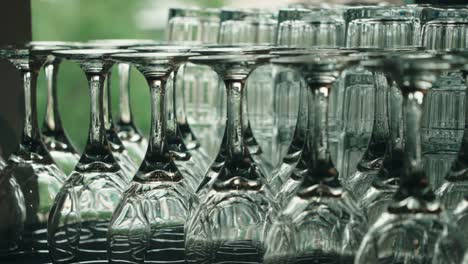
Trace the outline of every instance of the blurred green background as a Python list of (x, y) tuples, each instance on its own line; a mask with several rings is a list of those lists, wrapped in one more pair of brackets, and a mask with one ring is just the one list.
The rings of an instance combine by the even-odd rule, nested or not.
[[(31, 0), (32, 10), (32, 18), (33, 40), (87, 41), (92, 39), (129, 38), (164, 40), (164, 28), (169, 7), (188, 7), (192, 6), (211, 7), (219, 7), (223, 5), (223, 0), (174, 1), (148, 0)], [(58, 79), (58, 103), (64, 126), (75, 145), (82, 151), (87, 138), (90, 106), (86, 79), (80, 68), (74, 63), (65, 61), (61, 64)], [(133, 68), (131, 78), (131, 97), (135, 122), (146, 136), (149, 130), (150, 112), (149, 91), (145, 82), (140, 73)], [(45, 110), (46, 92), (44, 73), (41, 72), (38, 82), (38, 102), (39, 122), (42, 123)], [(117, 119), (118, 101), (118, 87), (113, 85), (112, 96), (113, 117)], [(111, 81), (117, 83), (117, 75), (114, 68)]]

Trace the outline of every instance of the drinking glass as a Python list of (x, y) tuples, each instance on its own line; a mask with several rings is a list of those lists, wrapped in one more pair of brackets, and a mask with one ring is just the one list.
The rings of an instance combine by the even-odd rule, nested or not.
[[(242, 134), (245, 145), (249, 152), (250, 157), (253, 159), (260, 172), (265, 176), (267, 181), (269, 178), (269, 173), (271, 170), (271, 166), (262, 154), (261, 148), (258, 143), (252, 132), (249, 121), (247, 117), (247, 110), (246, 103), (242, 104), (243, 118)], [(267, 46), (232, 46), (215, 45), (202, 48), (198, 48), (192, 49), (192, 52), (205, 56), (224, 55), (233, 55), (235, 54), (240, 56), (249, 55), (268, 54), (273, 47)], [(203, 197), (209, 189), (210, 185), (220, 172), (220, 169), (222, 169), (226, 159), (226, 154), (229, 150), (228, 142), (225, 138), (226, 132), (225, 128), (223, 138), (219, 147), (218, 148), (218, 153), (215, 159), (209, 167), (202, 182), (197, 189), (197, 193), (199, 197)], [(226, 86), (222, 83), (222, 87)], [(244, 103), (246, 100), (244, 97)]]
[[(246, 97), (246, 109), (248, 121), (247, 129), (252, 131), (253, 136), (258, 144), (260, 155), (268, 165), (270, 171), (279, 162), (278, 141), (277, 136), (279, 127), (275, 122), (275, 109), (276, 101), (272, 95), (274, 88), (274, 81), (277, 73), (277, 69), (268, 64), (257, 68), (249, 77), (246, 85), (249, 87), (244, 94)], [(254, 9), (222, 9), (220, 16), (220, 26), (218, 40), (219, 44), (224, 45), (273, 45), (276, 41), (277, 21), (276, 12)]]
[[(146, 151), (143, 147), (147, 145), (146, 140), (141, 134), (138, 136), (134, 134), (136, 136), (135, 140), (140, 143), (134, 145), (131, 139), (125, 138), (127, 146), (132, 147), (127, 150), (123, 142), (118, 135), (118, 131), (112, 117), (111, 98), (111, 91), (112, 87), (111, 82), (111, 71), (109, 70), (107, 74), (103, 92), (106, 99), (104, 106), (104, 128), (105, 126), (107, 140), (111, 147), (112, 154), (124, 173), (130, 181), (137, 169), (137, 162), (141, 162), (140, 156), (142, 151)], [(83, 49), (120, 49), (124, 50), (134, 46), (144, 45), (149, 43), (153, 43), (152, 41), (142, 40), (112, 40), (106, 41), (105, 40), (85, 43), (78, 46)]]
[(460, 263), (463, 253), (463, 245), (458, 234), (454, 229), (453, 222), (434, 196), (423, 168), (421, 148), (421, 118), (425, 95), (430, 92), (431, 86), (441, 72), (457, 67), (454, 59), (439, 55), (415, 53), (398, 55), (385, 60), (385, 71), (391, 75), (397, 83), (403, 94), (403, 109), (405, 138), (403, 155), (404, 159), (404, 167), (400, 176), (399, 188), (387, 209), (379, 218), (367, 233), (361, 245), (355, 263)]
[(189, 8), (185, 9), (177, 8), (170, 8), (167, 25), (166, 39), (169, 43), (180, 44), (213, 44), (217, 43), (217, 34), (219, 29), (220, 15), (220, 11), (216, 9), (205, 9)]
[[(455, 159), (462, 140), (465, 123), (465, 84), (462, 75), (460, 71), (444, 72), (435, 82), (431, 91), (428, 95), (423, 113), (422, 136), (424, 164), (426, 172), (432, 185), (435, 189), (439, 188), (444, 182), (444, 176), (450, 171), (450, 166)], [(468, 48), (468, 9), (443, 8), (425, 7), (422, 11), (422, 44), (426, 49), (436, 51), (464, 48)], [(456, 203), (450, 206), (452, 208)]]
[[(356, 171), (356, 167), (366, 150), (372, 134), (375, 100), (375, 87), (373, 74), (360, 66), (344, 71), (342, 78), (343, 94), (343, 123), (341, 134), (338, 138), (337, 166), (341, 174), (341, 178), (345, 183)], [(381, 48), (398, 48), (413, 47), (419, 44), (420, 38), (420, 9), (412, 7), (372, 7), (363, 7), (349, 8), (345, 13), (345, 19), (347, 24), (346, 39), (346, 46), (350, 48)], [(401, 100), (397, 89), (397, 93), (390, 93), (390, 100)]]
[(50, 262), (46, 240), (46, 230), (47, 220), (54, 200), (67, 176), (57, 167), (42, 140), (37, 120), (36, 87), (38, 74), (47, 57), (53, 49), (60, 49), (56, 47), (33, 47), (29, 45), (8, 46), (0, 50), (0, 57), (8, 60), (16, 67), (21, 75), (22, 87), (24, 91), (24, 121), (21, 139), (18, 148), (9, 158), (0, 175), (1, 198), (0, 211), (3, 213), (1, 223), (2, 240), (8, 240), (1, 242), (2, 246), (0, 260), (8, 262), (15, 261), (42, 263)]
[(245, 117), (244, 105), (245, 101), (244, 93), (246, 79), (256, 65), (267, 62), (272, 56), (268, 55), (224, 54), (193, 57), (189, 59), (193, 62), (208, 65), (214, 69), (225, 82), (227, 97), (227, 116), (225, 133), (223, 137), (223, 144), (217, 157), (224, 160), (218, 166), (219, 173), (211, 182), (205, 197), (201, 196), (200, 204), (191, 216), (186, 228), (186, 236), (185, 249), (188, 263), (218, 263), (222, 262), (243, 263), (263, 263), (263, 232), (264, 226), (269, 224), (268, 212), (276, 210), (276, 205), (272, 198), (272, 194), (265, 182), (265, 177), (259, 169), (248, 149), (244, 133)]
[[(42, 129), (42, 138), (47, 149), (59, 168), (67, 175), (69, 175), (79, 160), (79, 153), (69, 138), (63, 126), (58, 106), (57, 89), (57, 76), (61, 60), (49, 54), (43, 67), (45, 74), (47, 93), (46, 109)], [(31, 46), (36, 47), (58, 47), (62, 49), (67, 49), (75, 47), (79, 44), (71, 42), (45, 41), (35, 41), (30, 43)]]
[(89, 84), (91, 104), (90, 124), (87, 143), (79, 162), (60, 190), (56, 198), (48, 220), (48, 239), (50, 254), (54, 263), (74, 263), (78, 262), (107, 263), (107, 244), (106, 240), (108, 227), (112, 214), (120, 201), (123, 193), (130, 182), (130, 178), (116, 160), (112, 150), (113, 146), (109, 142), (105, 127), (107, 98), (105, 90), (105, 79), (113, 63), (108, 56), (112, 54), (124, 52), (122, 50), (106, 49), (72, 49), (52, 53), (56, 57), (77, 62), (85, 73)]
[[(185, 76), (191, 76), (179, 72), (193, 69), (201, 69), (198, 67), (189, 67), (184, 63), (176, 67), (167, 80), (167, 87), (171, 87), (171, 89), (166, 89), (167, 97), (172, 99), (166, 102), (167, 113), (167, 118), (171, 120), (174, 119), (177, 126), (177, 132), (173, 136), (172, 142), (178, 142), (185, 145), (185, 147), (181, 149), (192, 157), (191, 159), (184, 159), (177, 161), (181, 170), (188, 168), (183, 172), (193, 175), (197, 180), (195, 187), (196, 188), (203, 178), (210, 164), (211, 160), (199, 142), (198, 138), (192, 130), (191, 126), (187, 120), (187, 116), (184, 107), (185, 91), (184, 87), (185, 83)], [(194, 46), (188, 46), (168, 44), (161, 44), (163, 43), (154, 46), (134, 47), (132, 49), (142, 52), (147, 52), (184, 53), (188, 52), (192, 49), (197, 48)], [(196, 92), (192, 90), (188, 90), (191, 92)]]
[[(468, 139), (468, 132), (465, 128), (461, 145), (457, 156), (455, 160), (451, 165), (450, 169), (445, 178), (444, 184), (439, 189), (437, 193), (446, 207), (453, 210), (455, 217), (456, 224), (464, 238), (465, 248), (468, 248), (468, 237), (466, 232), (468, 229), (468, 196), (466, 195), (467, 185), (467, 178), (466, 176), (468, 163), (466, 154)], [(462, 69), (462, 73), (468, 87), (468, 63), (465, 63), (465, 65)], [(455, 55), (462, 56), (466, 59), (468, 59), (468, 53), (465, 49), (461, 51), (456, 51)], [(454, 208), (454, 202), (459, 202)], [(465, 101), (465, 108), (467, 105)]]
[(272, 59), (272, 63), (283, 65), (297, 69), (303, 76), (307, 83), (308, 117), (308, 132), (306, 142), (299, 161), (291, 177), (300, 178), (298, 186), (288, 187), (296, 190), (286, 202), (267, 232), (265, 241), (267, 241), (265, 257), (265, 263), (352, 263), (353, 257), (367, 228), (365, 215), (361, 213), (351, 193), (342, 187), (338, 179), (338, 172), (333, 163), (328, 146), (328, 100), (333, 84), (344, 69), (357, 63), (357, 59), (347, 56), (349, 51), (333, 51), (314, 50), (307, 55), (292, 57), (283, 57)]
[[(384, 209), (378, 210), (368, 203), (375, 205), (375, 200), (384, 199), (389, 200), (389, 197), (384, 198), (378, 195), (379, 191), (375, 187), (381, 187), (386, 185), (380, 180), (387, 180), (387, 175), (392, 175), (396, 165), (390, 161), (393, 156), (395, 146), (401, 149), (399, 142), (401, 142), (400, 124), (401, 114), (400, 115), (401, 107), (397, 105), (401, 101), (390, 98), (393, 89), (398, 89), (393, 87), (393, 81), (389, 75), (383, 74), (382, 69), (383, 65), (378, 63), (391, 54), (398, 54), (406, 52), (415, 52), (416, 48), (405, 47), (407, 48), (392, 48), (378, 49), (368, 48), (356, 49), (361, 52), (352, 55), (359, 57), (362, 62), (361, 66), (373, 74), (374, 79), (375, 95), (374, 118), (372, 128), (372, 133), (367, 148), (356, 167), (356, 172), (351, 175), (347, 178), (345, 183), (359, 201), (363, 208), (366, 208), (370, 222), (372, 223), (373, 217), (379, 214)], [(392, 186), (391, 190), (396, 190), (396, 186)], [(373, 194), (367, 197), (367, 193)], [(371, 203), (368, 199), (372, 199)]]
[[(196, 197), (194, 191), (198, 179), (187, 173), (191, 168), (182, 168), (184, 160), (191, 159), (179, 133), (175, 115), (176, 107), (167, 108), (167, 105), (173, 105), (174, 96), (168, 96), (174, 94), (174, 86), (167, 86), (167, 82), (171, 72), (188, 58), (189, 53), (172, 53), (157, 52), (153, 53), (138, 53), (116, 54), (111, 57), (118, 62), (131, 63), (145, 76), (150, 88), (152, 107), (151, 129), (149, 146), (143, 162), (136, 174), (113, 215), (110, 226), (108, 238), (109, 246), (109, 260), (113, 263), (137, 263), (152, 262), (177, 263), (185, 261), (184, 246), (184, 226), (188, 218), (190, 206), (196, 205)], [(172, 111), (170, 115), (167, 110)]]
[[(220, 111), (223, 100), (220, 99), (224, 94), (219, 86), (220, 83), (216, 74), (204, 65), (197, 65), (188, 63), (181, 66), (178, 70), (176, 76), (179, 81), (176, 84), (181, 92), (184, 100), (179, 106), (179, 119), (182, 125), (189, 125), (192, 131), (201, 147), (208, 154), (207, 164), (211, 163), (216, 156), (220, 141), (220, 132), (223, 121)], [(173, 8), (169, 10), (169, 17), (167, 31), (167, 42), (185, 45), (212, 45), (217, 43), (220, 20), (220, 11), (216, 9), (177, 9)], [(188, 137), (186, 143), (192, 141)]]
[[(134, 123), (130, 102), (130, 74), (131, 68), (129, 64), (125, 63), (117, 63), (116, 65), (118, 73), (119, 83), (119, 108), (117, 120), (115, 123), (115, 129), (126, 150), (133, 160), (135, 164), (139, 165), (144, 157), (148, 143), (141, 131)], [(92, 46), (103, 48), (126, 48), (158, 44), (154, 40), (142, 39), (101, 39), (99, 40), (93, 40), (89, 42)], [(108, 78), (109, 81), (110, 76)]]

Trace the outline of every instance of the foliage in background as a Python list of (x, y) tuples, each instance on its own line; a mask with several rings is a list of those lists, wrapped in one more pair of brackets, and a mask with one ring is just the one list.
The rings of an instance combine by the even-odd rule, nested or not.
[[(166, 15), (168, 7), (173, 5), (217, 7), (222, 5), (222, 0), (210, 0), (177, 2), (169, 0), (165, 1), (159, 0), (155, 1), (145, 0), (132, 1), (124, 0), (32, 0), (32, 18), (33, 40), (42, 40), (85, 41), (95, 39), (124, 38), (151, 39), (161, 40), (165, 37), (163, 30), (144, 30), (137, 24), (142, 21), (137, 17), (140, 12), (150, 6), (162, 6)], [(89, 99), (86, 79), (80, 68), (72, 62), (63, 62), (60, 69), (58, 79), (58, 93), (59, 107), (63, 123), (71, 138), (78, 148), (82, 150), (86, 142), (89, 120)], [(138, 127), (142, 130), (144, 134), (148, 134), (150, 113), (149, 90), (141, 74), (133, 68), (131, 79), (131, 94), (134, 117)], [(44, 75), (42, 72), (38, 82), (38, 111), (41, 124), (45, 110), (46, 92)], [(114, 118), (117, 117), (118, 90), (115, 85), (112, 90), (112, 101)], [(118, 81), (114, 70), (111, 79), (114, 84)]]

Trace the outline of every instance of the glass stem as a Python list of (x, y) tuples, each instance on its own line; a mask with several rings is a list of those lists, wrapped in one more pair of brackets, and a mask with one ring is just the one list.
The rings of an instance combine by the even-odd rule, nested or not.
[(133, 119), (132, 118), (130, 103), (130, 93), (129, 89), (130, 79), (130, 64), (126, 63), (120, 63), (116, 66), (118, 67), (119, 83), (120, 102), (119, 103), (119, 122), (122, 124), (131, 124)]
[(88, 75), (87, 77), (89, 82), (91, 101), (91, 107), (90, 126), (88, 138), (88, 145), (106, 145), (107, 141), (105, 136), (104, 121), (104, 104), (104, 86), (105, 76), (101, 75)]
[[(450, 170), (446, 177), (447, 180), (452, 181), (468, 180), (468, 96), (465, 94), (465, 125), (464, 132), (461, 145), (456, 159), (452, 165)], [(468, 70), (463, 72), (464, 78), (468, 88)]]
[(367, 149), (358, 165), (358, 170), (362, 171), (376, 169), (380, 167), (382, 159), (387, 148), (387, 141), (389, 134), (389, 130), (387, 116), (388, 116), (387, 105), (387, 100), (389, 87), (386, 78), (380, 73), (373, 73), (375, 82), (375, 105), (374, 107), (375, 111), (372, 132), (370, 140), (368, 144)]
[(24, 97), (25, 117), (23, 129), (22, 142), (40, 142), (40, 134), (37, 119), (37, 107), (36, 96), (38, 71), (31, 70), (29, 71), (21, 71), (22, 79), (22, 84), (24, 91)]
[(303, 184), (307, 186), (315, 184), (319, 182), (327, 182), (327, 184), (334, 186), (339, 186), (338, 173), (332, 161), (328, 146), (328, 103), (330, 88), (332, 86), (321, 86), (315, 87), (309, 85), (309, 104), (308, 139), (304, 147), (302, 158), (308, 165), (308, 171), (307, 175), (304, 179)]
[(56, 59), (52, 62), (47, 62), (44, 66), (45, 77), (47, 85), (47, 97), (45, 117), (43, 126), (46, 132), (59, 132), (63, 131), (60, 114), (58, 109), (57, 90), (57, 75), (60, 61)]
[(166, 80), (157, 78), (158, 79), (146, 79), (150, 87), (151, 99), (151, 110), (152, 108), (151, 122), (150, 137), (147, 156), (149, 155), (153, 160), (158, 159), (165, 158), (165, 154), (167, 146), (166, 139), (166, 128), (167, 130), (166, 121), (166, 89), (165, 91), (166, 84)]
[(107, 72), (106, 80), (103, 91), (103, 95), (105, 99), (103, 108), (104, 114), (104, 126), (106, 130), (107, 131), (113, 129), (112, 115), (111, 110), (111, 90), (110, 92), (111, 86), (111, 72), (109, 72), (108, 74)]
[[(308, 116), (308, 111), (307, 94), (303, 86), (299, 86), (299, 99), (298, 114), (292, 141), (287, 150), (287, 155), (282, 159), (286, 162), (293, 161), (289, 159), (297, 160), (297, 155), (294, 155), (303, 148), (304, 146), (307, 134)], [(292, 157), (289, 155), (293, 155)]]
[(427, 179), (423, 168), (421, 144), (421, 133), (420, 133), (422, 110), (425, 94), (421, 91), (414, 89), (410, 92), (404, 92), (403, 102), (404, 110), (404, 133), (406, 137), (404, 147), (404, 170), (401, 175), (400, 184), (400, 189), (398, 193), (404, 197), (411, 196), (420, 196), (422, 194), (426, 193), (429, 187), (429, 183)]
[(243, 114), (245, 110), (243, 105), (245, 100), (244, 94), (245, 82), (236, 80), (225, 80), (226, 87), (227, 91), (227, 116), (226, 131), (228, 150), (228, 155), (233, 159), (239, 158), (243, 158), (248, 151), (244, 143), (244, 127)]

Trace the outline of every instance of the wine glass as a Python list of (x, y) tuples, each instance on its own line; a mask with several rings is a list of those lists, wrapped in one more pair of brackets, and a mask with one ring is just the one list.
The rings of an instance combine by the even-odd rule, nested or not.
[[(358, 65), (357, 67), (345, 71), (342, 77), (343, 95), (343, 124), (338, 142), (337, 167), (341, 173), (340, 177), (345, 184), (356, 171), (358, 163), (365, 154), (373, 129), (375, 98), (375, 87), (373, 73)], [(379, 7), (372, 6), (351, 8), (345, 11), (345, 18), (347, 26), (346, 37), (346, 46), (350, 48), (365, 49), (392, 49), (418, 46), (420, 42), (420, 9), (413, 7)], [(395, 97), (397, 101), (401, 95), (393, 92), (390, 96), (391, 100)]]
[[(467, 139), (468, 131), (465, 129), (461, 145), (456, 159), (451, 165), (450, 169), (446, 176), (443, 185), (439, 188), (437, 193), (440, 197), (441, 200), (447, 208), (452, 209), (455, 216), (455, 220), (456, 224), (464, 238), (465, 248), (468, 248), (468, 237), (466, 232), (468, 229), (468, 197), (466, 194), (467, 187), (466, 174), (466, 170), (468, 162), (466, 154), (467, 144), (468, 143)], [(464, 63), (466, 65), (462, 68), (462, 72), (467, 85), (468, 85), (468, 63)], [(459, 50), (455, 51), (455, 55), (462, 56), (466, 59), (468, 59), (468, 53), (466, 49), (464, 50)], [(467, 108), (467, 104), (465, 104), (465, 108)], [(456, 206), (454, 204), (458, 202)]]
[[(234, 46), (215, 45), (202, 48), (195, 48), (190, 51), (205, 56), (211, 56), (232, 55), (236, 54), (240, 56), (245, 55), (268, 54), (272, 47), (266, 46)], [(218, 148), (218, 153), (215, 159), (205, 174), (205, 176), (198, 188), (197, 193), (199, 197), (203, 197), (205, 195), (213, 181), (217, 176), (224, 165), (227, 153), (229, 151), (228, 142), (224, 136)], [(262, 155), (261, 149), (258, 144), (249, 125), (248, 118), (244, 118), (243, 120), (242, 132), (245, 145), (249, 152), (250, 157), (254, 160), (256, 165), (263, 175), (268, 178), (268, 172), (270, 171), (270, 167)], [(243, 116), (247, 116), (247, 109), (246, 104), (242, 104)], [(224, 131), (224, 135), (226, 134), (226, 128)], [(221, 86), (224, 87), (225, 83)]]
[(48, 239), (50, 254), (54, 263), (71, 263), (91, 261), (95, 263), (107, 263), (107, 244), (106, 240), (108, 227), (112, 215), (130, 181), (129, 177), (114, 157), (111, 145), (106, 134), (106, 112), (107, 98), (105, 90), (105, 79), (113, 63), (108, 56), (112, 54), (125, 52), (119, 49), (70, 49), (52, 53), (56, 57), (74, 61), (78, 63), (86, 75), (90, 89), (91, 105), (90, 123), (87, 143), (79, 162), (60, 190), (56, 198), (48, 220)]
[(463, 253), (463, 245), (460, 238), (454, 228), (453, 222), (434, 196), (423, 168), (421, 148), (421, 136), (420, 132), (422, 111), (426, 93), (430, 93), (431, 86), (441, 72), (459, 67), (460, 60), (442, 55), (437, 55), (425, 53), (416, 53), (414, 54), (400, 54), (384, 60), (384, 69), (397, 83), (403, 94), (403, 109), (405, 137), (403, 157), (404, 157), (404, 167), (400, 176), (399, 188), (387, 209), (379, 218), (367, 233), (360, 247), (355, 263), (389, 263), (393, 262), (420, 263), (460, 263)]
[[(148, 143), (146, 139), (143, 135), (140, 129), (136, 126), (134, 121), (130, 103), (130, 72), (131, 68), (129, 64), (125, 63), (118, 63), (116, 64), (119, 82), (119, 102), (118, 115), (115, 124), (115, 129), (126, 150), (133, 160), (136, 165), (140, 164), (145, 154)], [(88, 44), (94, 47), (103, 48), (126, 48), (157, 44), (157, 41), (146, 39), (100, 39), (89, 41)]]
[[(423, 113), (422, 128), (422, 147), (425, 170), (431, 183), (435, 190), (440, 187), (444, 182), (444, 176), (450, 173), (450, 166), (455, 160), (462, 140), (465, 123), (465, 93), (466, 87), (461, 71), (449, 71), (442, 73), (433, 85), (433, 88), (428, 95)], [(422, 46), (429, 50), (436, 51), (444, 51), (454, 49), (459, 49), (468, 48), (468, 44), (466, 41), (466, 33), (468, 29), (468, 10), (465, 8), (450, 8), (424, 7), (422, 10), (422, 18), (425, 22), (422, 28), (421, 39)], [(451, 204), (448, 209), (452, 209), (457, 202)]]
[(28, 45), (9, 46), (0, 50), (0, 57), (8, 60), (19, 70), (24, 91), (24, 101), (25, 119), (20, 143), (18, 148), (9, 158), (1, 173), (2, 202), (0, 211), (5, 213), (5, 219), (0, 221), (7, 226), (2, 227), (2, 234), (8, 234), (4, 239), (12, 239), (2, 243), (3, 248), (6, 243), (5, 261), (19, 261), (41, 263), (48, 263), (50, 260), (47, 249), (46, 236), (46, 230), (47, 220), (54, 200), (67, 176), (57, 167), (42, 140), (37, 119), (36, 91), (37, 77), (40, 70), (50, 52), (59, 47), (34, 47)]
[(244, 131), (245, 119), (245, 112), (244, 107), (245, 101), (244, 92), (246, 79), (256, 65), (267, 62), (272, 56), (266, 55), (250, 55), (240, 54), (211, 55), (191, 57), (190, 62), (208, 65), (214, 69), (225, 82), (227, 97), (227, 114), (225, 134), (223, 138), (223, 144), (218, 155), (218, 159), (222, 158), (223, 162), (218, 164), (218, 174), (210, 183), (205, 197), (201, 196), (202, 201), (191, 216), (186, 228), (186, 239), (185, 246), (187, 263), (247, 262), (252, 263), (263, 263), (263, 227), (269, 223), (268, 211), (275, 211), (276, 206), (271, 193), (265, 182), (265, 177), (258, 168), (247, 147)]
[[(43, 67), (45, 74), (47, 93), (46, 109), (42, 129), (42, 138), (47, 149), (59, 168), (67, 175), (69, 175), (79, 160), (79, 153), (69, 138), (63, 126), (58, 106), (57, 89), (57, 76), (61, 60), (49, 54)], [(72, 42), (48, 41), (34, 41), (29, 43), (33, 47), (58, 47), (62, 49), (67, 49), (75, 47), (79, 44)]]
[[(193, 69), (192, 67), (182, 63), (180, 66), (176, 67), (167, 80), (167, 86), (172, 88), (166, 90), (167, 98), (171, 98), (173, 99), (166, 102), (167, 111), (168, 115), (167, 118), (175, 120), (177, 127), (177, 133), (174, 135), (173, 142), (183, 142), (179, 144), (186, 144), (182, 151), (189, 153), (192, 158), (190, 159), (182, 159), (177, 162), (180, 169), (197, 179), (197, 183), (194, 188), (196, 188), (201, 181), (209, 166), (211, 160), (199, 142), (197, 137), (192, 130), (190, 125), (187, 120), (185, 110), (184, 108), (185, 90), (183, 86), (185, 81), (184, 77), (186, 69)], [(133, 47), (136, 51), (145, 52), (185, 53), (196, 47), (192, 46), (188, 46), (167, 44), (159, 44), (155, 46)], [(185, 71), (182, 73), (179, 71)]]
[[(188, 63), (181, 66), (176, 73), (177, 85), (183, 100), (178, 104), (179, 110), (178, 118), (182, 129), (185, 130), (184, 137), (187, 147), (201, 145), (196, 149), (203, 149), (207, 156), (204, 169), (215, 159), (220, 141), (220, 136), (219, 132), (223, 123), (222, 119), (223, 115), (220, 112), (222, 100), (218, 98), (225, 95), (219, 87), (219, 82), (215, 73), (206, 66)], [(220, 10), (214, 9), (199, 9), (191, 8), (187, 9), (171, 8), (169, 11), (169, 16), (166, 34), (166, 40), (170, 43), (174, 43), (180, 45), (198, 46), (203, 45), (212, 45), (217, 43), (220, 20)]]
[(318, 49), (312, 50), (306, 55), (273, 59), (272, 63), (283, 65), (297, 69), (303, 76), (307, 83), (308, 116), (307, 139), (301, 154), (301, 158), (290, 177), (299, 182), (296, 186), (289, 186), (289, 190), (296, 189), (290, 193), (290, 198), (280, 201), (284, 204), (281, 212), (277, 215), (273, 224), (269, 229), (266, 236), (267, 246), (265, 257), (265, 263), (296, 263), (323, 262), (350, 263), (367, 227), (365, 215), (361, 213), (351, 193), (342, 187), (338, 179), (338, 172), (334, 166), (328, 146), (328, 100), (333, 84), (345, 68), (350, 67), (359, 61), (355, 58), (348, 56), (351, 51), (330, 50), (326, 51)]
[[(246, 98), (246, 110), (248, 121), (247, 130), (251, 130), (259, 147), (259, 155), (264, 160), (263, 163), (268, 164), (269, 171), (279, 163), (280, 154), (278, 151), (278, 136), (279, 124), (276, 123), (275, 110), (276, 102), (275, 97), (270, 95), (274, 92), (274, 83), (275, 77), (278, 73), (276, 68), (268, 64), (257, 68), (247, 80)], [(242, 46), (247, 45), (271, 45), (275, 44), (277, 27), (277, 12), (257, 9), (222, 9), (220, 16), (220, 28), (218, 34), (218, 42), (222, 45), (238, 45)]]
[[(111, 99), (111, 93), (110, 89), (112, 89), (111, 80), (111, 71), (107, 71), (106, 81), (104, 87), (104, 97), (107, 98), (104, 105), (104, 126), (106, 130), (106, 134), (107, 140), (110, 145), (112, 153), (122, 170), (130, 181), (137, 169), (137, 162), (142, 160), (139, 155), (146, 150), (144, 148), (147, 144), (147, 140), (141, 135), (135, 135), (135, 141), (138, 143), (126, 140), (129, 138), (124, 138), (127, 142), (127, 146), (131, 147), (128, 151), (123, 142), (118, 135), (118, 132), (112, 116)], [(124, 50), (136, 46), (150, 44), (154, 43), (154, 41), (142, 40), (130, 40), (98, 40), (80, 44), (79, 48), (84, 49), (120, 49)], [(137, 129), (133, 132), (137, 133)], [(125, 133), (121, 133), (121, 135), (125, 135)]]
[[(382, 179), (386, 179), (385, 175), (388, 175), (392, 168), (388, 166), (393, 164), (387, 160), (392, 158), (392, 138), (394, 143), (400, 140), (399, 129), (399, 113), (393, 113), (392, 110), (398, 112), (400, 107), (393, 109), (388, 109), (395, 103), (390, 96), (393, 83), (391, 77), (383, 73), (381, 68), (384, 67), (378, 63), (383, 61), (382, 59), (393, 53), (415, 52), (416, 48), (405, 47), (407, 48), (392, 48), (378, 49), (368, 48), (356, 49), (361, 52), (352, 55), (359, 57), (362, 62), (361, 66), (371, 72), (374, 76), (375, 96), (375, 109), (372, 133), (366, 150), (356, 167), (356, 172), (346, 178), (346, 185), (367, 211), (371, 223), (372, 216), (378, 215), (382, 211), (376, 209), (368, 204), (368, 197), (362, 199), (367, 193), (372, 192), (372, 198), (380, 199), (376, 195), (377, 190), (373, 188), (374, 183)], [(380, 182), (375, 185), (379, 187), (384, 184)], [(392, 117), (396, 114), (397, 118)], [(387, 165), (384, 169), (384, 164)]]
[(136, 174), (113, 215), (109, 229), (108, 239), (109, 245), (109, 260), (113, 263), (136, 263), (151, 262), (178, 263), (185, 260), (184, 249), (184, 226), (188, 218), (190, 206), (196, 205), (197, 199), (194, 192), (198, 179), (187, 173), (191, 168), (181, 168), (180, 164), (185, 165), (182, 161), (191, 159), (179, 133), (175, 112), (177, 107), (166, 107), (173, 104), (174, 97), (174, 91), (169, 92), (176, 87), (166, 84), (171, 73), (188, 58), (189, 53), (181, 53), (147, 52), (141, 53), (116, 54), (111, 57), (118, 62), (131, 63), (144, 75), (150, 87), (152, 106), (151, 131), (149, 147), (142, 164)]

